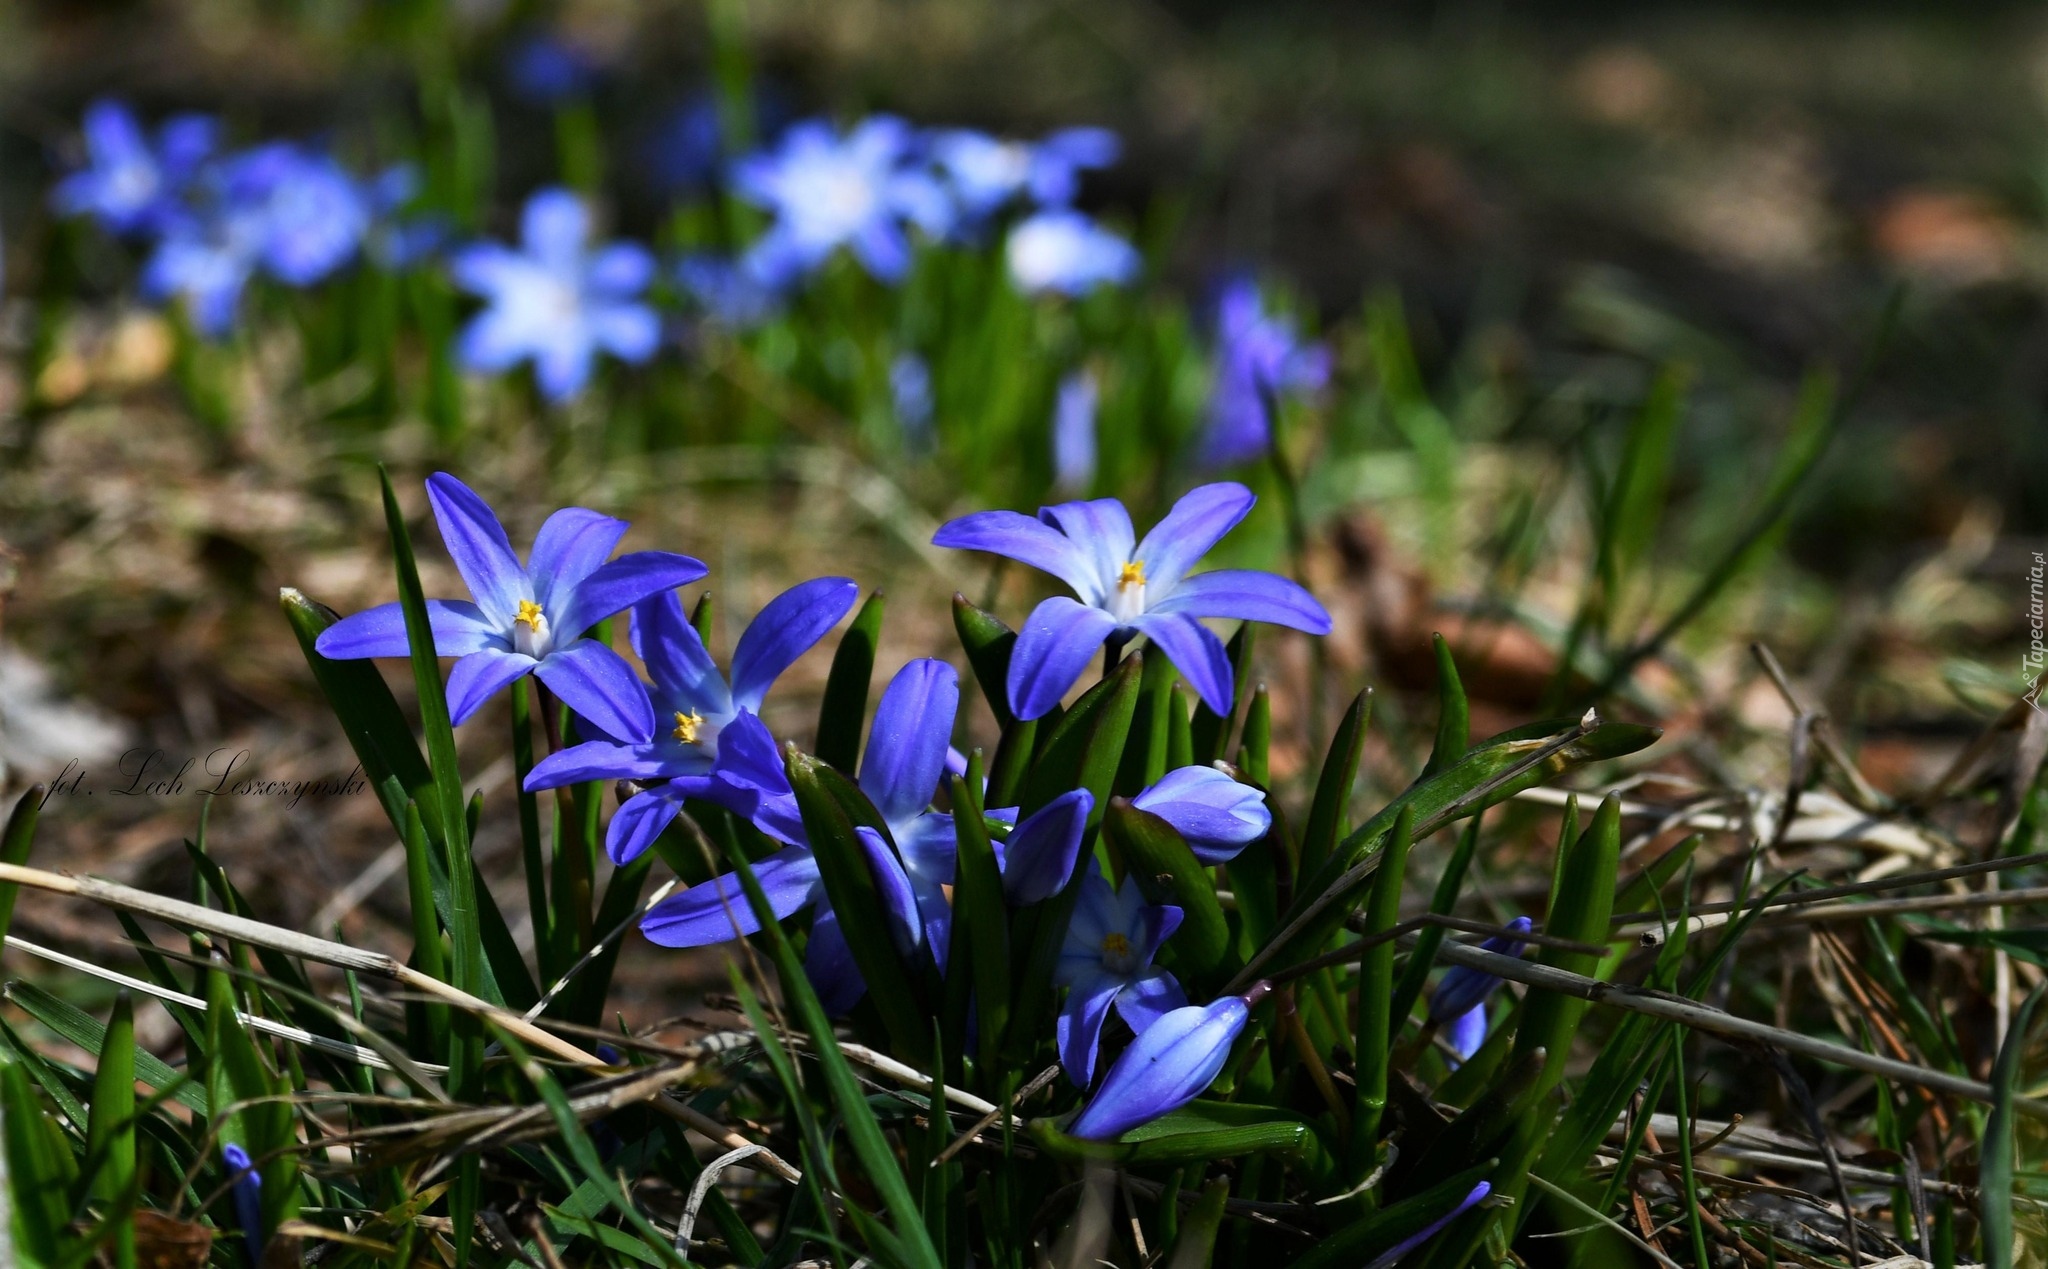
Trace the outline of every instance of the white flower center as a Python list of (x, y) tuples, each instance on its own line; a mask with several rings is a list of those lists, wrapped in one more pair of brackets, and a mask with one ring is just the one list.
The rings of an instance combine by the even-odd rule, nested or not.
[(1104, 608), (1120, 622), (1127, 624), (1137, 616), (1145, 612), (1147, 607), (1147, 582), (1142, 561), (1132, 560), (1122, 564), (1114, 586), (1105, 597)]
[(514, 650), (522, 654), (537, 659), (544, 658), (552, 648), (551, 627), (540, 604), (530, 599), (520, 600), (511, 633)]

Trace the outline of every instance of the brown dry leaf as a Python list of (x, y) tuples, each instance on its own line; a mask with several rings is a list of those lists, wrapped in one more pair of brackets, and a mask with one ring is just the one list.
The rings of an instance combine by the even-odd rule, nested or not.
[(141, 1209), (132, 1214), (138, 1265), (143, 1269), (200, 1269), (207, 1264), (215, 1232), (212, 1227), (203, 1224), (175, 1219), (156, 1211)]
[(1987, 199), (1973, 193), (1917, 188), (1900, 191), (1879, 208), (1870, 225), (1872, 246), (1894, 267), (1955, 284), (1982, 283), (2011, 275), (2016, 265), (2016, 229)]

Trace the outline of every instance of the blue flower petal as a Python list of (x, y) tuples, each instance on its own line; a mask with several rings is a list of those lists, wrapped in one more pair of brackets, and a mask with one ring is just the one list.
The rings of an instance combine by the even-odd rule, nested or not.
[(1117, 1011), (1136, 1033), (1141, 1034), (1167, 1013), (1187, 1006), (1189, 1002), (1181, 986), (1172, 974), (1162, 968), (1152, 966), (1138, 974), (1116, 998)]
[(652, 738), (653, 714), (645, 690), (627, 663), (612, 649), (593, 640), (579, 639), (559, 648), (538, 663), (536, 674), (568, 707), (595, 725), (605, 736), (625, 742), (643, 742)]
[(446, 686), (447, 702), (452, 722), (459, 725), (475, 714), (488, 699), (510, 683), (534, 671), (538, 663), (531, 657), (516, 652), (484, 649), (462, 657), (452, 668)]
[(1074, 982), (1056, 1024), (1056, 1037), (1062, 1066), (1070, 1081), (1077, 1087), (1085, 1089), (1092, 1081), (1102, 1028), (1112, 1004), (1125, 986), (1123, 979), (1099, 972)]
[(1192, 766), (1176, 769), (1132, 799), (1134, 805), (1169, 822), (1201, 861), (1208, 864), (1228, 863), (1246, 845), (1266, 835), (1272, 820), (1261, 790), (1235, 780), (1213, 767)]
[[(694, 886), (655, 905), (641, 922), (642, 931), (650, 941), (669, 947), (695, 947), (718, 943), (760, 931), (760, 925), (737, 876), (727, 873)], [(816, 900), (821, 891), (817, 863), (808, 848), (788, 847), (751, 865), (776, 919), (785, 919)]]
[(1014, 511), (1002, 510), (977, 513), (955, 519), (942, 526), (932, 539), (935, 545), (955, 549), (983, 551), (1013, 559), (1047, 572), (1067, 583), (1085, 602), (1098, 602), (1101, 598), (1095, 570), (1088, 556), (1057, 529), (1035, 518)]
[(805, 972), (827, 1015), (842, 1015), (851, 1010), (866, 992), (866, 984), (836, 915), (830, 908), (821, 903), (815, 916), (804, 961)]
[[(333, 660), (409, 656), (409, 648), (401, 604), (389, 603), (343, 618), (321, 633), (315, 644), (318, 654)], [(476, 605), (467, 601), (427, 600), (429, 623), (438, 656), (463, 656), (492, 647), (503, 648), (506, 642), (490, 625)]]
[(1107, 1141), (1186, 1104), (1200, 1094), (1219, 1074), (1250, 1013), (1244, 999), (1231, 995), (1201, 1007), (1190, 1006), (1167, 1013), (1140, 1034), (1112, 1066), (1096, 1094), (1067, 1129), (1072, 1136)]
[(1093, 808), (1093, 797), (1087, 789), (1077, 789), (1061, 795), (1023, 821), (1010, 835), (1002, 851), (1003, 886), (1006, 900), (1015, 907), (1046, 900), (1064, 888), (1074, 875), (1086, 822)]
[(1133, 619), (1132, 624), (1164, 652), (1213, 713), (1227, 717), (1231, 711), (1234, 695), (1234, 677), (1225, 648), (1218, 636), (1190, 615), (1172, 613), (1145, 613)]
[(1151, 529), (1137, 548), (1137, 558), (1143, 562), (1149, 587), (1156, 593), (1169, 593), (1204, 555), (1248, 514), (1257, 499), (1246, 486), (1233, 482), (1220, 482), (1199, 486), (1180, 498), (1166, 516)]
[(559, 638), (570, 638), (654, 595), (697, 581), (707, 574), (706, 566), (692, 557), (661, 551), (641, 551), (623, 555), (606, 563), (576, 585), (567, 597), (557, 593), (557, 611), (549, 614)]
[(448, 551), (483, 614), (501, 633), (510, 631), (521, 600), (533, 598), (528, 577), (513, 551), (501, 522), (486, 502), (465, 484), (449, 473), (433, 473), (426, 482), (429, 500)]
[(593, 740), (568, 747), (544, 758), (533, 767), (523, 785), (527, 791), (539, 791), (598, 779), (623, 779), (649, 781), (696, 773), (678, 770), (673, 751), (657, 742), (622, 744), (604, 740)]
[(858, 598), (858, 586), (848, 578), (828, 577), (802, 582), (772, 599), (749, 625), (734, 648), (731, 673), (732, 700), (740, 708), (756, 712), (773, 682), (795, 661), (832, 630)]
[(580, 584), (607, 561), (629, 527), (627, 522), (584, 508), (571, 507), (558, 510), (549, 517), (536, 536), (527, 565), (537, 601), (547, 610), (559, 612), (563, 604), (556, 597), (571, 595)]
[(1183, 612), (1193, 616), (1261, 621), (1320, 635), (1329, 634), (1332, 622), (1327, 611), (1309, 592), (1288, 578), (1258, 570), (1232, 570), (1209, 571), (1181, 581), (1166, 598), (1152, 605), (1152, 612)]
[(859, 784), (889, 825), (907, 824), (929, 807), (941, 777), (958, 707), (959, 687), (956, 670), (945, 662), (927, 658), (912, 661), (894, 676), (879, 702), (859, 771)]
[(733, 711), (733, 703), (724, 679), (694, 627), (685, 619), (679, 597), (669, 588), (633, 606), (631, 644), (645, 664), (664, 701), (671, 700), (709, 716), (724, 717)]
[(1095, 652), (1117, 627), (1117, 621), (1105, 611), (1063, 596), (1055, 596), (1040, 602), (1017, 635), (1008, 672), (1008, 689), (1011, 706), (1018, 719), (1037, 719), (1057, 705), (1090, 664)]

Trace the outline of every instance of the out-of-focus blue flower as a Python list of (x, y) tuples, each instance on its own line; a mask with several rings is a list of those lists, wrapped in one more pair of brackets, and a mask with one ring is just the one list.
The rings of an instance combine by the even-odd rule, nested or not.
[(181, 114), (162, 125), (153, 146), (128, 106), (118, 101), (102, 100), (90, 105), (82, 123), (88, 164), (59, 181), (52, 194), (55, 210), (68, 215), (90, 215), (110, 231), (121, 234), (163, 231), (180, 217), (183, 191), (214, 148), (218, 128), (213, 118)]
[(1056, 1026), (1061, 1062), (1069, 1080), (1084, 1090), (1093, 1078), (1101, 1031), (1112, 1003), (1139, 1036), (1170, 1011), (1187, 1007), (1186, 995), (1171, 973), (1151, 963), (1159, 949), (1181, 923), (1184, 913), (1178, 906), (1148, 904), (1130, 876), (1115, 890), (1093, 867), (1082, 887), (1055, 970), (1055, 982), (1071, 989)]
[(1491, 1193), (1490, 1182), (1480, 1180), (1452, 1210), (1394, 1246), (1371, 1262), (1365, 1269), (1391, 1269), (1404, 1256), (1435, 1237), (1453, 1220), (1481, 1202)]
[(1169, 822), (1203, 864), (1224, 864), (1237, 856), (1245, 846), (1265, 836), (1272, 823), (1262, 790), (1240, 782), (1214, 767), (1192, 766), (1175, 769), (1131, 799), (1134, 806)]
[[(952, 816), (929, 809), (944, 767), (959, 696), (957, 673), (942, 661), (926, 659), (911, 662), (893, 678), (880, 703), (859, 768), (858, 783), (887, 824), (888, 836), (863, 826), (858, 833), (886, 911), (860, 917), (884, 920), (903, 952), (927, 946), (942, 968), (950, 935), (950, 910), (944, 891), (956, 871)], [(785, 773), (778, 767), (757, 769), (758, 784), (749, 790), (728, 779), (726, 788), (708, 790), (706, 796), (750, 817), (758, 828), (792, 844), (753, 866), (778, 920), (810, 907), (814, 917), (805, 969), (827, 1010), (843, 1013), (867, 990), (828, 898)], [(652, 942), (675, 947), (701, 946), (756, 932), (760, 926), (735, 876), (727, 873), (655, 905), (641, 925)]]
[(231, 1143), (222, 1147), (223, 1160), (229, 1170), (230, 1193), (237, 1224), (241, 1230), (245, 1260), (251, 1269), (260, 1265), (267, 1240), (262, 1211), (261, 1178), (246, 1150), (240, 1145)]
[(1059, 383), (1052, 426), (1054, 486), (1057, 491), (1073, 494), (1085, 493), (1094, 480), (1097, 466), (1097, 434), (1096, 421), (1099, 393), (1097, 377), (1092, 370), (1084, 367), (1069, 374)]
[(375, 218), (391, 206), (393, 193), (407, 189), (409, 170), (396, 167), (373, 183), (361, 182), (326, 154), (291, 143), (277, 141), (222, 158), (188, 188), (189, 197), (163, 227), (162, 235), (142, 274), (143, 291), (155, 300), (185, 299), (202, 334), (216, 338), (232, 327), (243, 287), (260, 271), (291, 287), (313, 286), (351, 262), (365, 243)]
[(583, 201), (565, 189), (548, 189), (531, 196), (523, 212), (520, 250), (485, 241), (458, 250), (450, 261), (455, 280), (461, 288), (486, 298), (487, 305), (461, 333), (457, 354), (473, 370), (498, 373), (530, 358), (541, 392), (557, 403), (573, 396), (587, 383), (596, 354), (601, 350), (629, 363), (641, 363), (653, 355), (661, 334), (655, 311), (639, 299), (655, 273), (652, 255), (638, 244), (618, 240), (589, 250), (590, 215)]
[(650, 176), (662, 190), (674, 191), (710, 185), (726, 162), (724, 131), (716, 99), (708, 92), (699, 92), (670, 110), (645, 143), (644, 152)]
[(552, 32), (535, 32), (518, 41), (506, 55), (505, 66), (508, 81), (515, 94), (534, 105), (550, 106), (568, 99), (586, 96), (594, 85), (600, 64), (587, 49)]
[(1032, 565), (1067, 582), (1079, 599), (1057, 596), (1041, 602), (1019, 632), (1009, 667), (1008, 690), (1013, 710), (1022, 720), (1042, 717), (1080, 677), (1097, 648), (1113, 636), (1125, 640), (1141, 633), (1166, 654), (1214, 713), (1228, 715), (1235, 691), (1231, 669), (1221, 640), (1197, 620), (1206, 617), (1263, 621), (1327, 635), (1331, 620), (1322, 606), (1298, 584), (1276, 575), (1255, 570), (1217, 570), (1189, 577), (1189, 569), (1250, 511), (1256, 497), (1242, 484), (1224, 482), (1201, 486), (1180, 499), (1164, 519), (1138, 543), (1124, 504), (1111, 498), (1042, 507), (1036, 518), (1009, 511), (989, 511), (958, 518), (941, 527), (933, 540), (936, 545), (995, 553)]
[(1078, 191), (1081, 171), (1109, 166), (1120, 155), (1120, 142), (1114, 133), (1102, 128), (1080, 127), (1056, 131), (1037, 143), (1001, 139), (972, 129), (945, 129), (932, 136), (929, 153), (960, 205), (963, 220), (971, 225), (988, 219), (1014, 199), (1026, 193), (1042, 207), (1059, 207), (1070, 203)]
[(896, 356), (891, 364), (889, 376), (895, 416), (902, 431), (906, 449), (913, 453), (927, 453), (935, 444), (933, 391), (929, 367), (923, 358), (912, 352), (904, 352)]
[[(528, 674), (536, 674), (570, 708), (610, 737), (645, 741), (655, 725), (648, 697), (627, 663), (607, 645), (582, 636), (593, 625), (653, 595), (701, 579), (708, 571), (697, 559), (667, 552), (645, 551), (609, 558), (629, 524), (580, 507), (558, 510), (542, 525), (526, 564), (521, 565), (496, 514), (476, 493), (450, 474), (437, 473), (427, 479), (428, 496), (446, 547), (475, 601), (427, 601), (436, 653), (459, 658), (446, 683), (452, 720), (463, 723), (496, 692)], [(315, 648), (331, 660), (407, 656), (409, 648), (400, 604), (390, 603), (345, 618), (321, 633)]]
[(677, 281), (713, 321), (738, 331), (753, 327), (773, 316), (780, 309), (788, 279), (777, 275), (779, 266), (765, 254), (750, 252), (731, 260), (708, 254), (697, 254), (685, 258), (676, 266)]
[(1205, 429), (1200, 446), (1201, 462), (1216, 467), (1255, 459), (1267, 453), (1270, 435), (1269, 404), (1288, 394), (1319, 391), (1328, 383), (1331, 361), (1328, 348), (1299, 340), (1290, 321), (1266, 315), (1257, 284), (1241, 278), (1226, 285), (1217, 307), (1216, 375), (1207, 409)]
[(1076, 298), (1103, 284), (1123, 284), (1135, 278), (1142, 263), (1136, 248), (1079, 212), (1063, 208), (1037, 212), (1011, 229), (1005, 249), (1010, 276), (1017, 287), (1028, 294), (1055, 293)]
[(1171, 1010), (1143, 1029), (1112, 1065), (1096, 1093), (1066, 1130), (1075, 1137), (1107, 1141), (1184, 1105), (1205, 1090), (1221, 1070), (1238, 1035), (1244, 1030), (1254, 997), (1225, 996), (1205, 1006), (1188, 1006)]
[[(1500, 978), (1484, 971), (1464, 966), (1453, 966), (1445, 971), (1430, 1001), (1429, 1017), (1440, 1024), (1461, 1018), (1483, 1004), (1501, 982)], [(1526, 942), (1507, 933), (1488, 938), (1479, 945), (1481, 949), (1506, 956), (1519, 956)], [(1513, 919), (1505, 928), (1521, 934), (1532, 929), (1533, 922), (1525, 915)]]
[(750, 251), (757, 255), (762, 276), (783, 281), (814, 269), (840, 248), (847, 247), (873, 276), (888, 283), (902, 278), (911, 260), (907, 224), (939, 237), (949, 230), (954, 212), (944, 190), (930, 174), (914, 165), (915, 136), (903, 119), (873, 115), (842, 138), (829, 123), (813, 119), (790, 126), (774, 149), (747, 156), (734, 164), (733, 183), (740, 196), (774, 213), (774, 224)]
[[(798, 584), (769, 602), (743, 632), (734, 651), (731, 683), (719, 671), (672, 589), (642, 600), (633, 607), (632, 645), (654, 681), (649, 695), (656, 724), (648, 736), (592, 739), (547, 756), (531, 770), (524, 786), (531, 791), (598, 779), (670, 782), (629, 798), (610, 824), (606, 847), (614, 863), (623, 865), (640, 855), (675, 818), (685, 798), (704, 798), (732, 765), (764, 750), (774, 779), (781, 780), (781, 763), (771, 739), (726, 752), (720, 740), (743, 714), (757, 727), (762, 701), (778, 677), (835, 626), (858, 598), (858, 586), (848, 578), (826, 577)], [(763, 778), (743, 767), (739, 776), (751, 788)]]

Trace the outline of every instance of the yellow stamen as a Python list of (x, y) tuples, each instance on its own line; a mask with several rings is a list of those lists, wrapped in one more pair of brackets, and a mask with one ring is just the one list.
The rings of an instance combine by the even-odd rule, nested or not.
[(675, 725), (672, 734), (675, 739), (686, 744), (696, 744), (698, 740), (698, 732), (704, 720), (695, 710), (686, 713), (679, 711), (674, 712)]
[(545, 621), (541, 605), (533, 600), (520, 600), (514, 623), (526, 625), (530, 630), (538, 632)]
[(1126, 957), (1131, 954), (1131, 947), (1127, 938), (1121, 933), (1112, 932), (1104, 936), (1102, 943), (1102, 951), (1105, 956)]
[(1147, 582), (1142, 561), (1133, 560), (1125, 563), (1121, 566), (1117, 584), (1120, 591), (1134, 586), (1143, 587)]

